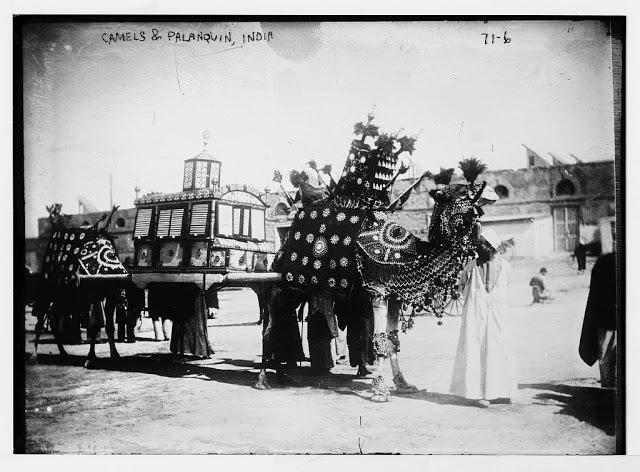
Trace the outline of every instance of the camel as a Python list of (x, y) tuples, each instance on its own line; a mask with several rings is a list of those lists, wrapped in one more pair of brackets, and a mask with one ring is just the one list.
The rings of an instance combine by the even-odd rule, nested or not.
[[(106, 231), (110, 220), (117, 207), (114, 207), (108, 219), (106, 214), (92, 226), (77, 228), (68, 226), (65, 216), (60, 213), (61, 205), (55, 204), (47, 208), (52, 226), (50, 240), (43, 260), (43, 274), (34, 300), (33, 315), (37, 317), (34, 342), (35, 354), (30, 358), (30, 363), (38, 363), (38, 346), (47, 315), (61, 356), (67, 356), (61, 334), (63, 323), (71, 319), (83, 319), (90, 339), (90, 348), (85, 367), (90, 368), (96, 361), (95, 346), (104, 319), (109, 342), (111, 358), (119, 358), (114, 339), (114, 322), (115, 310), (120, 292), (119, 282), (127, 278), (127, 271), (118, 259), (112, 240)], [(96, 276), (94, 280), (79, 283), (82, 276)], [(98, 227), (106, 218), (106, 222), (102, 228)]]
[[(397, 393), (412, 393), (418, 389), (406, 381), (400, 369), (398, 358), (399, 345), (398, 326), (402, 304), (416, 310), (429, 310), (441, 319), (444, 306), (456, 291), (458, 277), (468, 260), (473, 257), (478, 238), (481, 207), (498, 199), (486, 182), (476, 183), (476, 179), (487, 167), (473, 158), (459, 163), (467, 182), (450, 184), (453, 169), (443, 169), (435, 176), (428, 172), (422, 175), (398, 198), (390, 203), (389, 189), (405, 168), (401, 165), (398, 170), (398, 155), (403, 152), (412, 152), (415, 138), (398, 137), (378, 133), (378, 128), (371, 123), (374, 116), (370, 115), (367, 124), (357, 123), (354, 133), (363, 136), (353, 141), (342, 176), (326, 197), (307, 204), (297, 212), (286, 239), (276, 256), (272, 269), (282, 274), (284, 280), (272, 291), (268, 321), (263, 332), (263, 356), (261, 369), (255, 389), (269, 389), (265, 371), (283, 339), (278, 330), (287, 325), (293, 309), (305, 298), (320, 300), (316, 306), (323, 307), (329, 317), (335, 297), (349, 297), (353, 290), (364, 288), (369, 293), (374, 313), (374, 348), (377, 358), (377, 365), (372, 384), (372, 402), (384, 402), (392, 399), (385, 378), (386, 360), (389, 360)], [(425, 178), (432, 178), (438, 187), (429, 193), (435, 202), (427, 241), (419, 239), (391, 218), (390, 214), (405, 202), (413, 189)], [(366, 140), (378, 136), (372, 146)]]

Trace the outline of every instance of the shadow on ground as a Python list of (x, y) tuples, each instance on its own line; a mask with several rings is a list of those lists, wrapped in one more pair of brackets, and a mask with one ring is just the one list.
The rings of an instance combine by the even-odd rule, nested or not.
[[(257, 383), (259, 365), (245, 359), (218, 358), (202, 360), (186, 359), (167, 353), (155, 353), (153, 354), (140, 354), (113, 359), (106, 357), (98, 358), (91, 369), (98, 370), (138, 373), (176, 378), (184, 377), (250, 387)], [(344, 374), (316, 375), (310, 368), (303, 367), (287, 370), (286, 376), (279, 376), (271, 372), (266, 372), (269, 385), (275, 388), (284, 388), (288, 387), (321, 389), (331, 391), (339, 389), (341, 393), (351, 393), (357, 396), (370, 388), (369, 381), (358, 378), (354, 375)], [(83, 367), (87, 356), (69, 355), (62, 357), (57, 354), (38, 354), (38, 365), (59, 365)], [(223, 366), (234, 366), (230, 369)]]
[(539, 393), (534, 396), (534, 404), (546, 405), (550, 404), (561, 405), (562, 409), (557, 414), (569, 415), (579, 420), (587, 423), (600, 429), (608, 435), (615, 435), (615, 391), (595, 387), (573, 386), (561, 384), (539, 383), (535, 384), (522, 384), (518, 386), (523, 389), (544, 390), (548, 392)]
[[(245, 359), (221, 358), (201, 360), (185, 359), (169, 353), (154, 353), (128, 356), (113, 360), (107, 357), (97, 359), (92, 369), (120, 372), (138, 373), (175, 378), (186, 378), (218, 382), (248, 387), (253, 387), (257, 381), (259, 364)], [(609, 435), (615, 435), (615, 393), (601, 388), (548, 383), (520, 384), (519, 389), (531, 389), (544, 391), (535, 395), (533, 404), (544, 405), (562, 405), (561, 410), (557, 414), (569, 415), (598, 428)], [(340, 394), (354, 395), (365, 399), (370, 388), (370, 380), (343, 373), (317, 374), (309, 366), (287, 370), (288, 375), (282, 377), (270, 372), (266, 373), (270, 387), (279, 388), (317, 389)], [(421, 390), (414, 393), (400, 395), (404, 398), (425, 401), (437, 404), (476, 407), (475, 402), (449, 394)], [(84, 367), (86, 356), (70, 355), (63, 357), (56, 354), (39, 354), (38, 365), (60, 365)]]

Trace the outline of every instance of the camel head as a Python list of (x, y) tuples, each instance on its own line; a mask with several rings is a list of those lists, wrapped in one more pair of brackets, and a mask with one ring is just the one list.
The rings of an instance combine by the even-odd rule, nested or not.
[(479, 220), (483, 213), (482, 207), (487, 204), (494, 203), (498, 198), (494, 190), (484, 182), (476, 183), (476, 177), (486, 169), (485, 165), (474, 159), (469, 159), (459, 163), (467, 182), (449, 184), (453, 169), (442, 169), (440, 173), (434, 177), (434, 181), (440, 187), (431, 191), (430, 195), (435, 202), (428, 237), (429, 241), (437, 245), (460, 242), (471, 247), (475, 245), (480, 231)]

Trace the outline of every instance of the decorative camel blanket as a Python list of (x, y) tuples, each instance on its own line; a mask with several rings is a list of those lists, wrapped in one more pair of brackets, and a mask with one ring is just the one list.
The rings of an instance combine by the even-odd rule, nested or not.
[(357, 237), (366, 215), (366, 210), (340, 207), (331, 202), (322, 201), (308, 205), (298, 212), (289, 230), (287, 238), (277, 255), (273, 268), (284, 275), (285, 280), (292, 285), (310, 289), (345, 293), (351, 290), (355, 281), (359, 279), (355, 258)]
[(359, 272), (364, 286), (386, 297), (392, 295), (398, 296), (401, 300), (419, 310), (429, 309), (437, 312), (446, 303), (457, 283), (458, 274), (470, 255), (469, 249), (459, 241), (455, 244), (449, 243), (434, 244), (420, 240), (403, 227), (382, 213), (376, 213), (376, 219), (368, 220), (364, 225), (362, 231), (357, 240), (359, 251), (357, 259)]
[(77, 281), (77, 274), (91, 275), (126, 274), (126, 271), (120, 263), (112, 243), (98, 231), (90, 229), (56, 227), (53, 231), (45, 255), (43, 268), (44, 278), (49, 281), (62, 285), (74, 285)]

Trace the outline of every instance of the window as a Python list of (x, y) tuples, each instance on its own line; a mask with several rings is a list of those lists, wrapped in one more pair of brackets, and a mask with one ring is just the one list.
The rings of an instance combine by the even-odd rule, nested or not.
[(257, 209), (251, 209), (251, 237), (255, 239), (261, 240), (265, 240), (264, 215), (264, 211)]
[(528, 156), (529, 160), (529, 166), (532, 167), (535, 165), (535, 157), (532, 155), (530, 155)]
[(217, 206), (218, 218), (217, 235), (229, 237), (240, 237), (264, 240), (265, 235), (264, 220), (264, 210), (242, 206), (224, 204), (219, 202)]
[(169, 235), (171, 237), (177, 237), (181, 235), (182, 229), (182, 224), (184, 211), (183, 207), (178, 209), (173, 209), (172, 211), (170, 228)]
[(176, 208), (172, 209), (164, 209), (160, 210), (156, 235), (160, 238), (169, 237), (179, 237), (182, 231), (182, 227), (184, 208)]
[(208, 188), (207, 182), (208, 178), (207, 165), (207, 161), (196, 161), (195, 180), (195, 185), (194, 183), (195, 188)]
[(183, 187), (184, 189), (188, 189), (193, 187), (193, 178), (194, 162), (192, 161), (187, 161), (184, 165), (184, 176)]
[(505, 186), (501, 185), (497, 185), (495, 188), (496, 193), (500, 199), (504, 199), (509, 197), (509, 191)]
[(218, 204), (218, 234), (222, 236), (233, 236), (233, 207), (230, 205), (222, 204)]
[(118, 228), (124, 228), (126, 225), (125, 219), (123, 218), (118, 218), (115, 223), (115, 226)]
[(251, 209), (244, 207), (239, 207), (233, 206), (233, 235), (236, 236), (251, 237), (250, 227), (250, 223)]
[(209, 204), (205, 203), (203, 204), (195, 204), (192, 206), (190, 226), (190, 230), (189, 231), (191, 235), (205, 235), (207, 223), (208, 216)]
[(576, 191), (574, 183), (567, 179), (562, 179), (556, 187), (556, 195), (561, 196), (566, 196), (575, 195)]
[(133, 237), (135, 238), (148, 237), (150, 228), (153, 210), (152, 208), (142, 208), (137, 211)]

